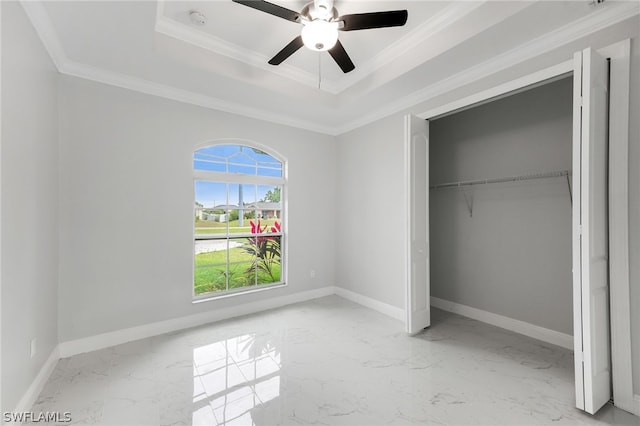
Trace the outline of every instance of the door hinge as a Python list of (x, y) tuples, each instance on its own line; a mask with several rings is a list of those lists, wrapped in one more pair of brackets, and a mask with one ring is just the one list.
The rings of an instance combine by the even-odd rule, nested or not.
[(584, 356), (583, 352), (575, 352), (574, 356), (576, 361), (584, 363)]
[(583, 105), (583, 97), (581, 96), (580, 95), (577, 99), (578, 104), (581, 108)]

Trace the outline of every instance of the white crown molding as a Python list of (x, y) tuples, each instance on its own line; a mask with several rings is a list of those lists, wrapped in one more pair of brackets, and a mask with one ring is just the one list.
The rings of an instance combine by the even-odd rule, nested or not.
[(56, 67), (60, 73), (157, 96), (181, 102), (279, 124), (334, 136), (336, 135), (333, 128), (317, 124), (317, 123), (293, 118), (289, 115), (273, 113), (269, 111), (181, 89), (140, 78), (73, 61), (68, 58), (59, 40), (53, 24), (43, 3), (38, 1), (19, 0), (20, 2)]
[(20, 0), (20, 3), (45, 47), (57, 69), (61, 72), (68, 59), (60, 42), (53, 24), (45, 7), (42, 3), (34, 1)]
[(43, 4), (39, 2), (22, 0), (21, 3), (57, 68), (62, 73), (152, 95), (213, 109), (334, 136), (339, 135), (414, 106), (464, 85), (474, 82), (560, 47), (578, 39), (617, 23), (640, 14), (640, 4), (633, 2), (617, 2), (607, 3), (598, 11), (491, 59), (438, 82), (408, 96), (402, 98), (357, 119), (334, 127), (297, 119), (285, 114), (277, 114), (264, 109), (251, 107), (238, 103), (220, 99), (135, 77), (68, 60), (54, 27)]
[(385, 107), (337, 128), (335, 133), (342, 134), (419, 104), (440, 95), (460, 87), (474, 82), (570, 43), (588, 35), (640, 14), (640, 3), (630, 2), (608, 3), (608, 8), (593, 13), (499, 55), (438, 82), (412, 94), (399, 99)]
[(287, 115), (274, 113), (258, 108), (250, 107), (246, 105), (205, 95), (136, 77), (107, 70), (89, 65), (68, 61), (60, 71), (65, 74), (102, 83), (181, 102), (261, 120), (330, 135), (335, 135), (334, 129), (312, 122), (296, 119)]
[[(369, 76), (383, 66), (393, 62), (400, 56), (414, 49), (419, 45), (464, 17), (484, 4), (486, 0), (481, 1), (461, 2), (455, 2), (450, 5), (421, 24), (410, 32), (382, 50), (374, 57), (359, 65), (356, 69), (356, 73), (346, 75), (343, 81), (335, 84), (336, 93), (340, 93)], [(397, 75), (403, 74), (407, 69), (397, 70)], [(389, 78), (378, 83), (385, 84)]]
[[(394, 61), (400, 53), (409, 51), (486, 3), (486, 0), (467, 2), (454, 2), (425, 21), (404, 36), (397, 40), (364, 63), (358, 65), (354, 71), (346, 75), (339, 82), (323, 79), (323, 90), (332, 94), (337, 95), (364, 79), (382, 67)], [(155, 31), (178, 40), (194, 45), (201, 48), (242, 62), (261, 69), (293, 80), (311, 87), (317, 87), (317, 75), (285, 63), (275, 67), (268, 65), (268, 57), (210, 34), (174, 20), (164, 15), (164, 6), (165, 0), (159, 0), (156, 17)], [(397, 72), (401, 74), (408, 70), (404, 69)], [(381, 85), (393, 77), (389, 76)]]
[[(270, 58), (235, 44), (229, 42), (166, 17), (162, 16), (157, 18), (155, 27), (155, 31), (178, 40), (227, 57), (240, 61), (249, 65), (281, 76), (298, 82), (313, 88), (317, 88), (318, 80), (316, 75), (302, 70), (298, 68), (285, 63), (281, 64), (277, 67), (267, 64)], [(325, 80), (323, 83), (323, 90), (333, 94), (337, 93), (335, 86), (329, 81)]]
[[(205, 32), (200, 31), (169, 18), (164, 14), (166, 0), (157, 0), (155, 31), (167, 36), (248, 64), (264, 70), (293, 80), (314, 88), (317, 88), (317, 76), (285, 63), (275, 67), (267, 64), (270, 58), (235, 44), (225, 41)], [(330, 82), (325, 82), (323, 90), (335, 94), (335, 89)]]

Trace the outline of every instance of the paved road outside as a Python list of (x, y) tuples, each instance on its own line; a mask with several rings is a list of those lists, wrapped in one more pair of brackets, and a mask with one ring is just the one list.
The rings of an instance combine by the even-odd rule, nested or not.
[[(195, 240), (195, 254), (206, 253), (218, 251), (222, 251), (227, 249), (227, 240)], [(239, 247), (243, 244), (235, 241), (229, 241), (229, 248)]]

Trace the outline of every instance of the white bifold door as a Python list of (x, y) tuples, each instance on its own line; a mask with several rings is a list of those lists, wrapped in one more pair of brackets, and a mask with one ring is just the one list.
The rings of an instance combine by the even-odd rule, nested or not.
[(591, 49), (586, 49), (574, 55), (573, 195), (572, 219), (573, 225), (574, 348), (575, 352), (575, 370), (576, 406), (592, 414), (599, 410), (611, 398), (611, 376), (609, 338), (609, 315), (607, 199), (608, 65), (606, 60)]
[(411, 334), (417, 333), (430, 325), (430, 293), (429, 242), (429, 121), (408, 114), (405, 118), (405, 157), (407, 174), (408, 196), (408, 241), (406, 297), (406, 331)]

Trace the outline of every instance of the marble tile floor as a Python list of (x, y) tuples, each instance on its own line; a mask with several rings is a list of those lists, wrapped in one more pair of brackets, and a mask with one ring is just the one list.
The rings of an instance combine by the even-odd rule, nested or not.
[(154, 337), (60, 360), (32, 410), (36, 412), (70, 412), (73, 424), (138, 425), (473, 425), (592, 425), (605, 424), (640, 425), (640, 419), (608, 405), (594, 417), (574, 409), (572, 352), (521, 335), (443, 311), (432, 310), (432, 327), (415, 337), (406, 336), (400, 322), (336, 296), (331, 296), (266, 312)]

